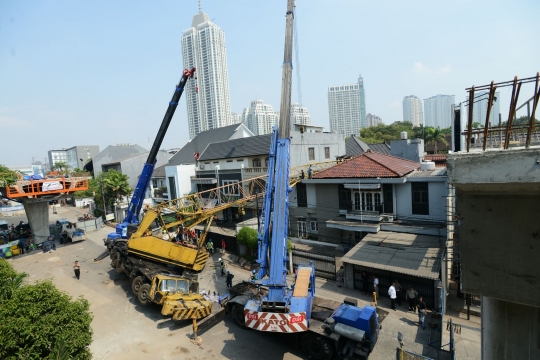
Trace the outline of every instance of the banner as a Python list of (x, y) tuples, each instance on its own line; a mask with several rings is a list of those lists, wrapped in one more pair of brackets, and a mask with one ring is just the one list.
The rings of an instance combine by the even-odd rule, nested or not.
[(61, 190), (63, 189), (63, 185), (58, 181), (52, 181), (48, 182), (44, 182), (42, 187), (42, 191), (44, 192), (48, 191)]

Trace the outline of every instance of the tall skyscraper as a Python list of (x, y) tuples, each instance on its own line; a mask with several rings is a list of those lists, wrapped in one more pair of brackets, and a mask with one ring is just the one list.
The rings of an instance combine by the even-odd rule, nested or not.
[(309, 113), (306, 107), (304, 107), (297, 103), (293, 103), (292, 105), (291, 103), (290, 117), (291, 125), (291, 129), (294, 129), (294, 124), (310, 125), (311, 124), (310, 117)]
[(359, 132), (362, 127), (367, 127), (365, 101), (365, 92), (363, 82), (363, 78), (359, 75), (358, 83), (329, 87), (328, 92), (330, 127), (331, 131), (347, 135), (359, 135)]
[(262, 100), (253, 100), (251, 104), (250, 108), (245, 109), (243, 113), (243, 118), (242, 122), (252, 131), (254, 135), (262, 135), (267, 134), (272, 132), (273, 126), (276, 126), (279, 120), (279, 112), (274, 112), (274, 111), (271, 105), (264, 104)]
[(239, 114), (235, 112), (232, 112), (231, 115), (231, 124), (238, 124), (242, 122), (242, 114)]
[(424, 99), (424, 106), (425, 126), (428, 127), (439, 128), (443, 129), (451, 126), (452, 112), (452, 105), (455, 104), (455, 95), (441, 95), (439, 94), (428, 99)]
[(403, 121), (407, 121), (412, 123), (413, 125), (417, 127), (423, 124), (424, 120), (423, 118), (422, 101), (417, 97), (413, 95), (405, 96), (403, 100)]
[(209, 16), (201, 11), (193, 17), (192, 27), (183, 32), (182, 43), (183, 67), (188, 68), (196, 67), (195, 77), (188, 81), (184, 94), (187, 104), (189, 134), (192, 139), (200, 132), (225, 126), (232, 124), (232, 120), (230, 108), (229, 88), (225, 36), (224, 32), (216, 25), (210, 21)]
[[(487, 113), (487, 108), (489, 97), (489, 91), (484, 92), (479, 92), (475, 93), (475, 102), (473, 108), (473, 122), (479, 122), (484, 127)], [(490, 120), (491, 126), (498, 126), (499, 122), (500, 104), (500, 92), (495, 92), (495, 96), (490, 114)]]
[(375, 115), (368, 113), (366, 116), (367, 127), (376, 126), (382, 123), (382, 118), (376, 115)]

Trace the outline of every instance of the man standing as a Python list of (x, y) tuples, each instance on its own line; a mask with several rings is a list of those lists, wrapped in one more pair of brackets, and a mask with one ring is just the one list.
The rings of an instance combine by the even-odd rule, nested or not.
[(401, 306), (402, 291), (402, 287), (399, 283), (398, 280), (395, 280), (396, 298), (396, 302), (398, 306)]
[(377, 277), (375, 276), (377, 275), (373, 275), (373, 282), (374, 290), (373, 290), (376, 294), (378, 298), (378, 289), (379, 281)]
[(209, 239), (209, 240), (207, 244), (207, 249), (211, 256), (212, 254), (213, 256), (213, 244), (212, 239)]
[(427, 311), (426, 310), (426, 305), (423, 301), (423, 297), (419, 297), (418, 305), (417, 306), (418, 308), (419, 322), (423, 329), (424, 331), (425, 329), (425, 316)]
[(409, 286), (407, 291), (406, 294), (406, 300), (408, 301), (409, 307), (409, 311), (413, 311), (416, 312), (416, 296), (419, 294), (411, 287), (413, 286)]
[(395, 311), (396, 311), (395, 304), (396, 300), (396, 296), (395, 281), (390, 287), (388, 291), (388, 295), (390, 296), (391, 302), (391, 308)]
[(74, 264), (73, 267), (75, 275), (79, 281), (80, 279), (80, 265), (77, 260)]
[(227, 271), (226, 284), (228, 289), (232, 288), (232, 280), (234, 277), (233, 273), (232, 275), (229, 271)]
[(224, 239), (222, 239), (221, 242), (221, 253), (224, 254), (226, 249), (226, 243)]

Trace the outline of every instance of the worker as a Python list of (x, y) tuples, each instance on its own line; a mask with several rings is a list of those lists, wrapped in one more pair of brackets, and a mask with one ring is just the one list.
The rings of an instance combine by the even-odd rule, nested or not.
[(409, 307), (409, 311), (414, 311), (416, 314), (416, 298), (418, 295), (417, 291), (412, 288), (412, 286), (409, 286), (407, 291), (406, 292), (406, 300), (408, 301)]
[(225, 276), (225, 267), (224, 260), (221, 259), (223, 258), (219, 258), (220, 266), (220, 268), (221, 276)]
[(213, 244), (212, 239), (209, 239), (208, 243), (207, 244), (207, 251), (211, 254), (209, 255), (213, 255)]
[(344, 280), (344, 268), (345, 267), (341, 266), (336, 275), (337, 281), (337, 285), (338, 287), (342, 287)]
[(254, 270), (252, 270), (252, 274), (250, 278), (251, 282), (252, 281), (258, 280), (256, 273), (256, 271)]
[(391, 306), (392, 310), (396, 311), (396, 290), (395, 286), (396, 286), (395, 282), (389, 287), (388, 292), (388, 294), (391, 300)]
[(312, 177), (313, 170), (311, 165), (310, 165), (307, 171), (308, 171), (308, 179), (311, 179)]
[(73, 266), (74, 272), (77, 279), (80, 280), (80, 265), (78, 261), (75, 261), (74, 265)]
[(232, 280), (234, 277), (234, 275), (229, 272), (231, 271), (227, 271), (226, 284), (226, 285), (228, 289), (232, 288)]
[(304, 170), (301, 170), (300, 179), (305, 179), (305, 175)]
[(419, 318), (419, 322), (423, 329), (424, 331), (425, 329), (425, 316), (427, 312), (426, 309), (426, 305), (423, 301), (423, 297), (419, 297), (419, 300), (417, 305)]
[(221, 242), (221, 253), (224, 254), (225, 252), (226, 247), (226, 243), (224, 239), (222, 239)]

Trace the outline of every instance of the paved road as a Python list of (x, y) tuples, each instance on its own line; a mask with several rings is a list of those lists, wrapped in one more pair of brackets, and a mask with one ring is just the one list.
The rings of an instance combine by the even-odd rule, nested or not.
[[(91, 348), (95, 359), (208, 359), (302, 359), (304, 355), (297, 349), (266, 333), (239, 329), (229, 317), (201, 335), (203, 342), (199, 347), (190, 342), (191, 323), (172, 321), (161, 315), (158, 306), (141, 307), (132, 295), (127, 277), (116, 273), (111, 269), (108, 257), (96, 264), (92, 260), (104, 251), (103, 239), (113, 228), (105, 228), (87, 234), (88, 240), (58, 247), (56, 252), (48, 253), (34, 252), (9, 260), (18, 271), (25, 271), (30, 274), (29, 281), (52, 278), (57, 287), (76, 297), (81, 295), (89, 300), (94, 317), (92, 324), (94, 334)], [(395, 359), (395, 351), (399, 345), (396, 338), (398, 331), (405, 335), (405, 348), (420, 354), (425, 352), (430, 341), (430, 331), (418, 328), (416, 314), (406, 312), (406, 305), (396, 311), (391, 311), (384, 320), (378, 343), (370, 357), (371, 360)], [(479, 319), (473, 318), (469, 322), (456, 316), (455, 321), (463, 325), (463, 333), (456, 338), (457, 359), (478, 359), (480, 355)], [(336, 287), (335, 282), (316, 279), (317, 295), (341, 301), (347, 296), (357, 297), (360, 307), (369, 304), (369, 298), (354, 290)], [(209, 262), (199, 278), (200, 288), (222, 293), (226, 292), (225, 279), (219, 275), (214, 263)], [(61, 208), (59, 213), (50, 217), (52, 223), (58, 218), (72, 218), (78, 215), (82, 209)], [(227, 269), (235, 275), (234, 281), (247, 280), (250, 272), (228, 263)], [(72, 270), (72, 264), (76, 259), (81, 263), (81, 280), (77, 282)], [(388, 305), (383, 298), (379, 305), (389, 312)], [(221, 254), (214, 254), (213, 261), (217, 262)]]

